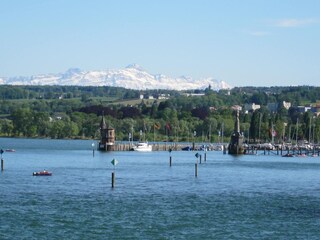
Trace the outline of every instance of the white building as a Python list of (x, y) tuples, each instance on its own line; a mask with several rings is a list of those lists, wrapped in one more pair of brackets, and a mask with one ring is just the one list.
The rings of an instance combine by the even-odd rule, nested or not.
[(244, 110), (247, 111), (252, 111), (250, 110), (254, 111), (257, 110), (261, 108), (261, 106), (254, 103), (250, 103), (252, 104), (245, 104), (244, 106)]
[(289, 102), (283, 101), (283, 107), (287, 109), (287, 110), (291, 107), (291, 103)]

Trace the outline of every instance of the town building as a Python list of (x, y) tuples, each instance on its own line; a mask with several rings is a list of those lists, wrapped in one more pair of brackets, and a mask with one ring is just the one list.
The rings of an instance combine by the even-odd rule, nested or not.
[(249, 104), (245, 104), (244, 106), (244, 110), (247, 111), (254, 111), (259, 109), (262, 107), (260, 105), (253, 103)]

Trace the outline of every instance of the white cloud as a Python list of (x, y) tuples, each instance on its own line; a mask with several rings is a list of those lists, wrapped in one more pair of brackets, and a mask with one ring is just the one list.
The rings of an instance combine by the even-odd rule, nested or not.
[(282, 19), (274, 22), (274, 25), (278, 27), (288, 28), (304, 26), (316, 23), (317, 21), (314, 19), (310, 19), (310, 18), (308, 19)]

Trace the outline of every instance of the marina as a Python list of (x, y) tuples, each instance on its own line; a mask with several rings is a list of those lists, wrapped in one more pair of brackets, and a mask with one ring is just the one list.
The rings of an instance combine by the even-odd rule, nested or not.
[[(132, 151), (113, 151), (109, 152), (99, 151), (92, 155), (92, 140), (82, 140), (4, 139), (0, 137), (0, 145), (4, 148), (15, 148), (15, 152), (2, 153), (6, 165), (0, 176), (0, 186), (1, 190), (0, 207), (1, 220), (0, 239), (14, 239), (18, 234), (21, 239), (27, 238), (36, 239), (41, 235), (49, 239), (67, 238), (74, 239), (105, 239), (111, 236), (115, 239), (293, 239), (317, 239), (319, 235), (320, 194), (318, 190), (320, 185), (320, 157), (285, 158), (275, 154), (265, 155), (260, 150), (257, 154), (239, 155), (223, 154), (223, 151), (155, 151), (143, 153)], [(34, 177), (30, 174), (36, 169), (47, 169), (55, 173), (50, 177)], [(198, 163), (198, 176), (194, 177), (194, 165), (197, 160), (196, 153), (204, 158), (206, 152), (206, 160)], [(116, 172), (115, 188), (111, 188), (111, 172)], [(172, 157), (172, 165), (168, 163)], [(115, 160), (117, 165), (112, 165)]]

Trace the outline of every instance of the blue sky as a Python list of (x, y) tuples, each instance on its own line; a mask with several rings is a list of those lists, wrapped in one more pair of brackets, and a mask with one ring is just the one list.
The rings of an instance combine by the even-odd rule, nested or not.
[(72, 67), (78, 67), (85, 70), (119, 69), (133, 63), (138, 64), (154, 75), (160, 73), (173, 77), (184, 75), (199, 78), (211, 77), (225, 81), (234, 86), (272, 86), (305, 85), (320, 86), (320, 1), (315, 0), (167, 0), (7, 0), (0, 0), (0, 76), (5, 77), (22, 75), (26, 76), (43, 73), (54, 73), (63, 72)]

